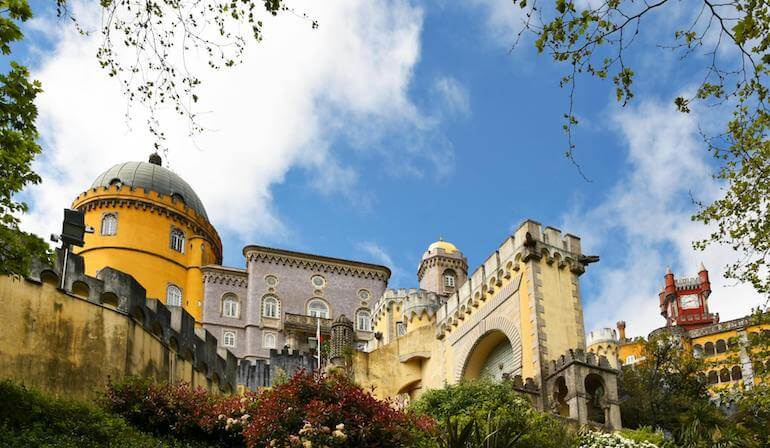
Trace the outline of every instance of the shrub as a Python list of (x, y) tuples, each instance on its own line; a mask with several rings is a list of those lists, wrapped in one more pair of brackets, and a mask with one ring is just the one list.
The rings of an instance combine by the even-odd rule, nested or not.
[(637, 442), (649, 442), (662, 447), (665, 442), (665, 435), (659, 430), (656, 431), (649, 427), (643, 426), (636, 429), (621, 429), (618, 433), (625, 438)]
[(353, 383), (345, 377), (336, 375), (327, 376), (298, 372), (287, 382), (261, 394), (251, 410), (250, 424), (243, 429), (244, 437), (249, 447), (291, 447), (314, 446), (343, 447), (413, 447), (422, 433), (430, 429), (432, 422), (428, 419), (416, 417), (394, 408), (390, 402), (379, 400)]
[[(444, 446), (454, 446), (447, 441), (459, 437), (465, 429), (470, 440), (499, 440), (500, 446), (513, 447), (571, 447), (574, 442), (574, 436), (560, 420), (533, 408), (529, 401), (514, 389), (511, 382), (494, 383), (484, 380), (465, 382), (440, 389), (426, 391), (412, 406), (413, 411), (431, 416), (438, 421), (439, 442)], [(486, 446), (499, 446), (487, 444)]]
[(247, 409), (256, 399), (256, 394), (249, 393), (245, 395), (215, 396), (202, 388), (192, 388), (187, 382), (173, 385), (163, 384), (156, 384), (144, 379), (132, 377), (118, 383), (110, 383), (102, 401), (106, 409), (123, 417), (138, 428), (159, 435), (169, 435), (189, 441), (222, 444), (235, 447), (245, 445), (240, 432), (249, 419)]
[(130, 426), (121, 418), (110, 415), (95, 406), (71, 400), (54, 398), (36, 391), (30, 390), (9, 381), (2, 381), (0, 387), (0, 447), (46, 447), (69, 448), (125, 447), (130, 448), (162, 448), (194, 446), (169, 440), (162, 440), (140, 432)]

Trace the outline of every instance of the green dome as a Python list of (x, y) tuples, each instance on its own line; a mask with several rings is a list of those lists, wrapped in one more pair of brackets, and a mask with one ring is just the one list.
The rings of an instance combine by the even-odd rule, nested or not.
[(207, 214), (201, 201), (190, 185), (175, 173), (157, 164), (146, 162), (125, 162), (113, 166), (98, 176), (91, 186), (92, 188), (107, 187), (118, 182), (124, 185), (135, 188), (142, 188), (165, 195), (178, 197), (198, 214), (208, 220)]

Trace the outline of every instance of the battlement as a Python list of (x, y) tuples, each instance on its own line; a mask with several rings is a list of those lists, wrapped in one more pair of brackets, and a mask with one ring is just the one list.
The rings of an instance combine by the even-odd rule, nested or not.
[(581, 251), (580, 238), (570, 234), (564, 234), (558, 229), (551, 227), (542, 228), (540, 223), (527, 219), (517, 229), (512, 236), (507, 237), (503, 242), (468, 278), (435, 314), (438, 324), (437, 337), (442, 338), (446, 332), (464, 318), (465, 311), (478, 304), (480, 300), (496, 287), (502, 285), (503, 279), (509, 279), (520, 270), (520, 263), (532, 260), (542, 261), (559, 269), (569, 269), (575, 276), (584, 273), (586, 264), (598, 260), (598, 257), (584, 257)]
[(601, 328), (601, 329), (590, 331), (586, 336), (586, 346), (590, 346), (595, 344), (604, 343), (619, 343), (615, 329), (609, 328)]
[(221, 391), (234, 391), (236, 386), (236, 374), (237, 358), (228, 350), (223, 357), (219, 355), (217, 349), (217, 339), (207, 331), (201, 328), (196, 328), (194, 318), (180, 307), (167, 307), (155, 299), (147, 298), (145, 289), (130, 275), (108, 267), (101, 269), (96, 277), (85, 276), (83, 257), (70, 253), (66, 256), (66, 273), (63, 283), (61, 279), (65, 258), (62, 250), (58, 250), (54, 266), (38, 263), (33, 264), (27, 280), (37, 284), (47, 283), (55, 285), (62, 293), (100, 306), (110, 308), (136, 323), (149, 333), (153, 334), (167, 347), (181, 357), (190, 361), (194, 369), (219, 386)]
[(577, 363), (588, 366), (595, 367), (611, 371), (615, 371), (610, 364), (608, 359), (604, 356), (598, 356), (595, 354), (590, 352), (586, 352), (580, 349), (571, 349), (555, 360), (553, 360), (545, 366), (546, 376), (549, 376), (557, 373), (565, 369), (572, 364)]
[(404, 321), (408, 321), (414, 316), (419, 316), (425, 312), (430, 316), (434, 316), (437, 309), (442, 305), (443, 299), (435, 293), (420, 289), (414, 288), (406, 289), (404, 288), (396, 289), (389, 288), (384, 291), (383, 295), (375, 307), (372, 317), (373, 325), (376, 325), (379, 319), (383, 318), (394, 305), (399, 305), (401, 308), (401, 314)]

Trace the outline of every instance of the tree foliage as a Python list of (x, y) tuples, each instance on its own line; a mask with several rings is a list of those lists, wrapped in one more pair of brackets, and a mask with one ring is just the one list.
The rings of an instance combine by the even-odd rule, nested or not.
[(493, 383), (489, 381), (470, 381), (425, 392), (411, 407), (415, 412), (433, 417), (439, 424), (440, 446), (448, 448), (456, 446), (471, 447), (533, 447), (551, 448), (571, 447), (575, 439), (563, 423), (552, 416), (535, 410), (526, 398), (514, 389), (512, 382)]
[[(155, 147), (163, 150), (166, 137), (161, 118), (165, 109), (172, 110), (188, 122), (190, 136), (205, 130), (200, 121), (200, 111), (195, 107), (201, 96), (201, 72), (207, 69), (217, 70), (238, 65), (244, 55), (249, 41), (261, 41), (265, 18), (288, 12), (307, 22), (314, 28), (318, 26), (316, 22), (286, 6), (285, 0), (234, 0), (221, 2), (194, 0), (101, 0), (102, 18), (100, 31), (102, 39), (96, 55), (101, 66), (109, 76), (118, 79), (129, 104), (138, 103), (148, 110), (147, 127), (156, 139)], [(91, 34), (72, 12), (66, 0), (57, 0), (59, 15), (72, 19), (80, 33)]]
[[(38, 133), (35, 123), (37, 111), (34, 101), (41, 90), (40, 83), (31, 80), (27, 68), (11, 60), (8, 72), (0, 73), (0, 274), (26, 274), (32, 259), (50, 257), (46, 243), (35, 236), (19, 230), (19, 215), (27, 210), (27, 204), (17, 199), (16, 195), (26, 186), (40, 182), (40, 178), (32, 169), (32, 161), (42, 151), (37, 142)], [(32, 18), (32, 12), (26, 0), (0, 0), (0, 52), (6, 56), (11, 54), (13, 43), (24, 39), (20, 24)]]
[(727, 277), (750, 283), (761, 293), (770, 294), (770, 276), (767, 271), (770, 260), (770, 121), (767, 80), (770, 67), (770, 5), (761, 0), (696, 0), (681, 2), (666, 0), (641, 1), (627, 0), (602, 0), (585, 2), (572, 0), (517, 0), (524, 13), (524, 24), (518, 37), (527, 32), (534, 33), (537, 52), (548, 53), (556, 61), (569, 67), (560, 84), (569, 89), (569, 107), (565, 115), (564, 129), (568, 137), (567, 156), (580, 168), (575, 160), (572, 133), (578, 121), (573, 109), (574, 94), (578, 77), (584, 75), (612, 81), (618, 102), (625, 107), (634, 97), (635, 72), (625, 56), (644, 31), (658, 37), (661, 30), (651, 21), (653, 14), (676, 16), (680, 10), (692, 18), (659, 46), (678, 52), (680, 64), (689, 61), (702, 65), (703, 76), (690, 95), (673, 98), (674, 106), (683, 113), (690, 113), (694, 104), (701, 103), (710, 106), (724, 104), (732, 108), (732, 117), (723, 133), (705, 137), (708, 148), (721, 165), (714, 177), (725, 185), (724, 196), (710, 203), (699, 203), (700, 209), (693, 219), (716, 228), (706, 239), (693, 243), (696, 248), (702, 249), (711, 244), (726, 244), (739, 252), (740, 258), (728, 266)]

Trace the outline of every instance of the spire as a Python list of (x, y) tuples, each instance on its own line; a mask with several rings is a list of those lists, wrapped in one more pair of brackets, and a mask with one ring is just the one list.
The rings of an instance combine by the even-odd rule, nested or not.
[(149, 156), (149, 163), (160, 166), (162, 166), (162, 160), (160, 156), (156, 151)]
[(701, 262), (699, 266), (699, 272), (702, 272), (707, 271), (707, 270), (702, 261)]
[(673, 274), (672, 270), (671, 270), (670, 266), (667, 266), (666, 271), (666, 275)]

